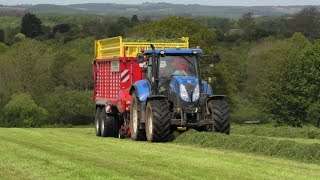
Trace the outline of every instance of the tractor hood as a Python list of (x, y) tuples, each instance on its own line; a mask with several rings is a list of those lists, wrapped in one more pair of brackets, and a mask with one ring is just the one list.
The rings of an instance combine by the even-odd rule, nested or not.
[(179, 84), (192, 84), (196, 85), (199, 82), (198, 79), (193, 76), (173, 76), (171, 81)]
[(174, 92), (178, 94), (178, 95), (183, 101), (188, 102), (194, 102), (199, 100), (200, 94), (199, 81), (196, 77), (192, 76), (174, 76), (171, 78), (170, 87), (170, 93)]

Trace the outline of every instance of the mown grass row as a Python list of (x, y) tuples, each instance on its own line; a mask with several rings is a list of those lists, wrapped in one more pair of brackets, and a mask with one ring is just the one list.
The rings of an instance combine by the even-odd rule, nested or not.
[(171, 143), (152, 143), (131, 141), (130, 139), (107, 138), (95, 137), (93, 128), (0, 128), (0, 179), (149, 179), (211, 179), (309, 179), (319, 179), (320, 175), (320, 165), (303, 163), (276, 158), (264, 157), (230, 151), (226, 153), (222, 150), (212, 149), (205, 149), (200, 147)]
[(292, 138), (299, 138), (316, 139), (320, 139), (320, 128), (310, 127), (296, 128), (285, 126), (281, 126), (277, 127), (262, 125), (241, 125), (233, 124), (232, 127), (232, 134), (250, 135), (265, 136), (271, 137)]
[(320, 143), (315, 143), (309, 144), (299, 143), (289, 140), (280, 140), (272, 139), (265, 137), (260, 137), (237, 135), (226, 135), (218, 133), (197, 132), (192, 130), (178, 136), (173, 142), (175, 143), (193, 145), (204, 147), (213, 147), (219, 149), (234, 150), (239, 152), (252, 153), (269, 156), (285, 158), (304, 162), (315, 163), (320, 164)]

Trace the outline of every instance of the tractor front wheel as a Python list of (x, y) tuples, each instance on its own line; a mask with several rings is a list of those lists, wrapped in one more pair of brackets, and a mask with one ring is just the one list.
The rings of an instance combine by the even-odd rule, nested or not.
[(224, 99), (220, 99), (218, 100), (212, 100), (208, 102), (208, 108), (211, 115), (211, 117), (213, 120), (213, 125), (208, 129), (210, 129), (214, 132), (218, 132), (228, 134), (230, 133), (230, 122), (231, 122), (229, 105), (227, 101)]
[(170, 132), (171, 119), (168, 100), (163, 99), (159, 99), (161, 100), (152, 100), (148, 101), (146, 108), (146, 132), (147, 140), (150, 142), (166, 142), (169, 140)]

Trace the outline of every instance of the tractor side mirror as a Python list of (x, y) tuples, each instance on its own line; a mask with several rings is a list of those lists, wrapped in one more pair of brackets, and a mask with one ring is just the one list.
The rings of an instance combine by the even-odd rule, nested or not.
[(143, 63), (144, 61), (144, 57), (143, 53), (139, 53), (138, 52), (137, 57), (136, 59), (138, 63)]

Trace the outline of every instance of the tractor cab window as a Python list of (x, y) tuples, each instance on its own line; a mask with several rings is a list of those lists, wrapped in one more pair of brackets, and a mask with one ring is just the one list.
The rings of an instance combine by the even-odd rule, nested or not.
[(163, 79), (169, 79), (170, 81), (171, 76), (193, 76), (197, 77), (196, 70), (196, 57), (194, 56), (167, 56), (163, 57), (160, 57), (159, 77)]

